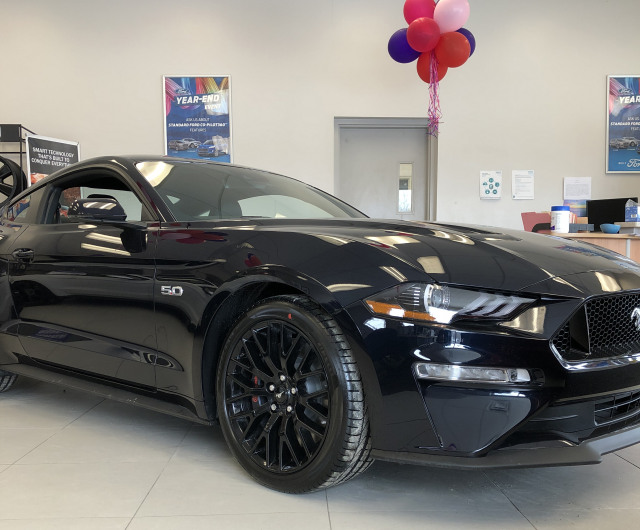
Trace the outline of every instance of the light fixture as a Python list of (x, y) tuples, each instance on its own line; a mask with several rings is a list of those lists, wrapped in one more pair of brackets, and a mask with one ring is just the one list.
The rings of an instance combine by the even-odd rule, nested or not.
[(420, 379), (443, 381), (453, 381), (487, 383), (497, 383), (508, 384), (531, 383), (531, 377), (528, 370), (520, 368), (502, 368), (453, 365), (449, 364), (425, 363), (421, 363), (414, 364), (414, 369), (416, 376)]

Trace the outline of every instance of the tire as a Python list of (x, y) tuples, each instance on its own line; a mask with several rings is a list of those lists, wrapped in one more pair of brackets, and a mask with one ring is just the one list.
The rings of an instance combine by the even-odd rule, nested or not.
[(0, 370), (0, 393), (8, 390), (12, 387), (15, 382), (17, 375)]
[(255, 480), (269, 488), (288, 493), (311, 492), (341, 483), (358, 475), (371, 464), (368, 414), (360, 374), (350, 349), (336, 322), (310, 299), (300, 296), (283, 296), (266, 299), (241, 316), (229, 333), (221, 354), (217, 376), (217, 407), (223, 434), (234, 456)]

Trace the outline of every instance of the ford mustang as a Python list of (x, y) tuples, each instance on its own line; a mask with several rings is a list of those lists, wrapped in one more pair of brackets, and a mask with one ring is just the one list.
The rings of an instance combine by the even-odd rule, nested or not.
[(588, 244), (526, 232), (449, 224), (371, 219), (336, 198), (297, 180), (241, 166), (166, 157), (98, 157), (65, 168), (23, 191), (11, 192), (6, 173), (14, 173), (14, 184), (22, 181), (18, 166), (3, 160), (2, 190), (9, 196), (0, 212), (0, 391), (6, 391), (22, 376), (77, 388), (206, 424), (219, 424), (232, 453), (255, 479), (268, 487), (291, 493), (311, 491), (341, 483), (361, 473), (375, 459), (458, 468), (594, 464), (605, 454), (640, 441), (640, 266), (624, 257)]

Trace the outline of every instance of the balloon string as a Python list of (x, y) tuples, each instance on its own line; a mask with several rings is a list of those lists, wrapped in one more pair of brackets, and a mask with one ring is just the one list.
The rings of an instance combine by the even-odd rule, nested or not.
[(435, 56), (435, 52), (431, 51), (430, 68), (430, 72), (429, 95), (430, 97), (428, 109), (428, 124), (427, 129), (429, 134), (438, 137), (440, 119), (442, 115), (440, 107), (439, 95), (438, 62)]

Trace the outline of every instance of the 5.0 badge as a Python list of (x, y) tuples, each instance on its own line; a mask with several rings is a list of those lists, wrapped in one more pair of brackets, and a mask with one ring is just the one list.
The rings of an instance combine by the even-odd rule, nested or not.
[(183, 288), (180, 286), (161, 286), (161, 293), (162, 295), (171, 296), (182, 296), (184, 291), (183, 292)]

